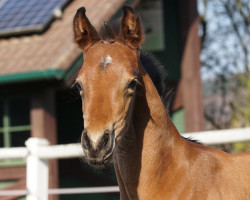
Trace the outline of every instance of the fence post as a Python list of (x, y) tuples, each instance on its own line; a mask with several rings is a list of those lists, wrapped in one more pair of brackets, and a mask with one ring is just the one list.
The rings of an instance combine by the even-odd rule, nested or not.
[(27, 171), (26, 184), (28, 194), (27, 195), (27, 200), (48, 200), (48, 161), (39, 159), (38, 155), (39, 147), (44, 146), (48, 146), (49, 144), (48, 140), (40, 138), (29, 138), (25, 143), (27, 147), (28, 151), (26, 171)]

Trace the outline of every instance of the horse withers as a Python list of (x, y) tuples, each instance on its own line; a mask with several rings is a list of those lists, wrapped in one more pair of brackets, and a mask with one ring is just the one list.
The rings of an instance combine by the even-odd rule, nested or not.
[[(132, 8), (124, 6), (122, 19), (110, 24), (105, 23), (99, 34), (86, 17), (85, 7), (78, 9), (73, 22), (73, 27), (75, 42), (84, 54), (84, 62), (76, 81), (80, 91), (84, 123), (84, 129), (82, 133), (81, 142), (88, 163), (96, 168), (102, 168), (109, 164), (112, 156), (120, 190), (120, 196), (122, 200), (127, 199), (134, 200), (138, 199), (149, 200), (155, 199), (160, 200), (166, 199), (219, 200), (250, 200), (250, 152), (237, 155), (231, 155), (187, 140), (181, 137), (167, 113), (159, 93), (149, 75), (153, 68), (157, 67), (157, 62), (153, 62), (148, 54), (141, 54), (139, 48), (144, 39), (144, 33), (139, 17)], [(146, 72), (144, 65), (150, 64)]]

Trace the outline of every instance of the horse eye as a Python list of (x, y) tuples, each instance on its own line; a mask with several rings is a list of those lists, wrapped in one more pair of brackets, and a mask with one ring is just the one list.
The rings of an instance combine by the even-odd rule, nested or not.
[(82, 86), (77, 82), (75, 82), (73, 86), (73, 88), (76, 88), (80, 91), (82, 91)]
[(129, 83), (127, 87), (130, 89), (135, 90), (137, 85), (137, 80), (135, 79), (133, 80)]

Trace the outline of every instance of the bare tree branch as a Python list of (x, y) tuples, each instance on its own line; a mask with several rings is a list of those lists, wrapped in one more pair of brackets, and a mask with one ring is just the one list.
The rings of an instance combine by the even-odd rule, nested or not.
[(231, 10), (229, 5), (228, 3), (224, 3), (224, 5), (226, 12), (228, 16), (231, 20), (232, 25), (236, 35), (237, 35), (239, 41), (241, 45), (242, 49), (244, 53), (244, 64), (245, 72), (248, 73), (249, 73), (248, 54), (249, 55), (248, 49), (248, 45), (244, 42), (243, 38), (240, 33), (239, 31), (239, 27), (237, 23), (235, 21), (233, 16), (233, 12), (236, 12), (232, 10)]

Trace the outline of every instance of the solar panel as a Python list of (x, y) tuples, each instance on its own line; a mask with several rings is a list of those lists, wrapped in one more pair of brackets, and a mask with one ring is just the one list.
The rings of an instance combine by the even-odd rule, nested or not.
[(0, 0), (0, 36), (16, 34), (21, 33), (39, 32), (43, 31), (46, 26), (53, 20), (55, 13), (64, 8), (64, 6), (68, 4), (71, 0)]

